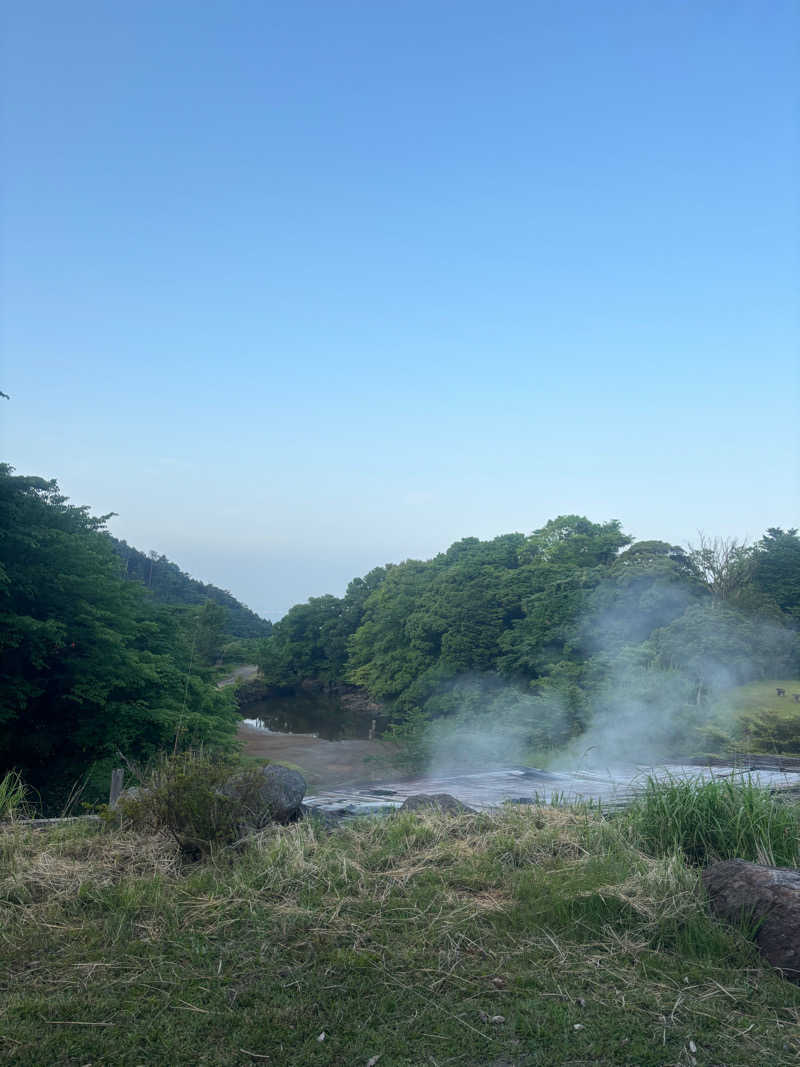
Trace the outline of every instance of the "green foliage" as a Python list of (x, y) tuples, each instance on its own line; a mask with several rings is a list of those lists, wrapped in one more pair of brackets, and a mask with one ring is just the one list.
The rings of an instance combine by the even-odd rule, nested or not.
[(227, 615), (227, 609), (212, 601), (207, 601), (199, 611), (196, 624), (196, 652), (202, 662), (208, 665), (215, 663), (221, 652), (223, 640), (223, 633)]
[(539, 560), (553, 565), (571, 568), (590, 568), (611, 564), (621, 549), (631, 544), (632, 538), (622, 532), (620, 521), (614, 520), (601, 524), (593, 523), (583, 516), (567, 515), (551, 520), (543, 527), (530, 535), (520, 553), (521, 560)]
[[(386, 706), (408, 751), (408, 760), (419, 766), (432, 731), (454, 729), (453, 723), (434, 728), (431, 723), (457, 715), (491, 724), (497, 732), (510, 727), (504, 709), (533, 694), (558, 697), (558, 716), (539, 706), (528, 716), (537, 749), (546, 749), (574, 738), (595, 720), (623, 715), (630, 729), (627, 736), (671, 752), (696, 750), (706, 726), (705, 706), (725, 688), (753, 679), (793, 672), (800, 664), (800, 638), (787, 619), (795, 586), (800, 587), (800, 544), (794, 531), (773, 530), (752, 550), (732, 540), (701, 538), (701, 546), (688, 552), (664, 541), (633, 542), (616, 520), (601, 524), (572, 514), (554, 519), (529, 535), (508, 534), (486, 542), (467, 537), (432, 559), (391, 565), (352, 583), (345, 598), (320, 597), (292, 609), (264, 645), (258, 661), (267, 682), (290, 687), (307, 678), (354, 683)], [(486, 688), (480, 701), (471, 698), (476, 677)], [(506, 690), (502, 700), (486, 694), (495, 684)]]
[[(708, 742), (702, 747), (709, 752), (726, 752), (737, 750), (746, 752), (785, 755), (800, 755), (800, 704), (792, 700), (793, 694), (800, 694), (800, 678), (777, 678), (756, 682), (723, 691), (710, 705), (708, 721), (702, 730)], [(778, 696), (778, 689), (783, 690), (784, 696)]]
[(153, 603), (138, 584), (122, 580), (109, 537), (103, 531), (105, 517), (92, 517), (86, 508), (71, 506), (53, 481), (13, 475), (10, 466), (0, 465), (0, 752), (0, 773), (16, 766), (49, 807), (59, 809), (72, 784), (90, 773), (86, 801), (101, 799), (100, 774), (105, 779), (120, 750), (130, 758), (143, 758), (174, 741), (178, 731), (183, 742), (230, 743), (237, 724), (232, 695), (216, 691), (192, 666), (192, 621), (175, 609)]
[(689, 606), (703, 599), (704, 591), (680, 548), (661, 542), (648, 541), (635, 544), (620, 555), (604, 573), (586, 599), (585, 608), (579, 623), (574, 645), (582, 654), (590, 656), (599, 652), (607, 653), (646, 641), (655, 630), (665, 627), (683, 614)]
[(343, 680), (348, 660), (347, 643), (362, 621), (364, 606), (372, 593), (379, 588), (389, 568), (375, 568), (363, 578), (353, 579), (343, 599), (328, 595), (309, 599), (307, 603), (294, 606), (274, 628), (271, 636), (261, 646), (257, 660), (263, 679), (268, 685), (291, 686), (307, 678), (330, 682)]
[(796, 807), (776, 800), (768, 790), (757, 786), (749, 777), (742, 779), (649, 779), (644, 794), (633, 803), (624, 816), (639, 847), (654, 856), (683, 855), (689, 863), (705, 865), (714, 861), (738, 858), (777, 866), (797, 866), (800, 859), (800, 824)]
[(29, 791), (20, 774), (15, 771), (8, 771), (0, 780), (0, 821), (11, 819), (27, 810), (29, 806)]
[(152, 551), (146, 554), (107, 534), (114, 551), (121, 560), (123, 577), (144, 585), (156, 601), (172, 605), (202, 605), (208, 602), (215, 603), (226, 610), (224, 632), (228, 637), (251, 638), (264, 638), (270, 635), (272, 625), (239, 602), (230, 592), (192, 578), (164, 556)]
[(784, 530), (780, 528), (770, 528), (755, 547), (753, 555), (752, 581), (755, 588), (770, 600), (796, 623), (800, 623), (800, 538), (796, 529)]
[(4, 1050), (18, 1067), (60, 1063), (133, 1065), (146, 1063), (325, 1065), (457, 1063), (549, 1067), (556, 1064), (661, 1067), (665, 1064), (796, 1065), (800, 1048), (797, 1031), (800, 990), (763, 963), (740, 929), (724, 926), (709, 914), (697, 873), (678, 857), (650, 859), (634, 846), (623, 816), (607, 820), (598, 812), (533, 807), (472, 815), (402, 814), (350, 824), (331, 833), (308, 821), (260, 835), (226, 863), (181, 864), (170, 840), (117, 830), (90, 834), (83, 828), (0, 835), (0, 900), (0, 956)]
[[(201, 750), (190, 750), (172, 755), (161, 754), (142, 778), (142, 783), (134, 797), (123, 797), (119, 803), (120, 816), (139, 830), (165, 830), (173, 836), (184, 854), (195, 859), (239, 840), (257, 805), (259, 770), (242, 770), (235, 758), (209, 754)], [(236, 792), (224, 790), (235, 774), (237, 785)]]
[(547, 686), (535, 693), (510, 686), (497, 675), (459, 677), (438, 686), (424, 704), (424, 711), (413, 710), (391, 732), (391, 738), (401, 744), (401, 763), (414, 770), (431, 769), (438, 774), (450, 770), (545, 762), (551, 750), (561, 747), (573, 736), (575, 724), (567, 702), (556, 686)]
[(236, 638), (224, 640), (220, 652), (224, 673), (228, 673), (230, 667), (235, 666), (255, 663), (262, 646), (262, 641), (256, 638)]
[(767, 619), (744, 614), (726, 604), (703, 603), (690, 605), (684, 614), (654, 634), (652, 641), (656, 654), (656, 662), (665, 669), (680, 670), (686, 673), (698, 687), (700, 692), (720, 689), (744, 683), (758, 677), (771, 677), (793, 671), (800, 663), (800, 635)]

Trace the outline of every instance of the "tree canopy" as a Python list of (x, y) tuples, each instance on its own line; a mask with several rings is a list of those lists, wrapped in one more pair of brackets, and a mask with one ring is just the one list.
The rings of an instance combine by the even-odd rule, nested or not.
[[(488, 717), (498, 706), (498, 694), (485, 698), (487, 685), (500, 684), (545, 699), (539, 707), (554, 741), (584, 729), (599, 708), (610, 710), (622, 684), (651, 704), (660, 692), (694, 705), (716, 687), (797, 669), (800, 613), (800, 542), (795, 531), (771, 530), (752, 548), (732, 540), (704, 538), (689, 550), (658, 540), (635, 542), (616, 520), (597, 523), (578, 515), (557, 517), (530, 534), (512, 533), (486, 541), (466, 537), (429, 561), (410, 560), (383, 568), (351, 583), (345, 598), (320, 597), (293, 608), (264, 643), (261, 664), (267, 681), (288, 685), (307, 677), (356, 684), (384, 703), (398, 722), (421, 715), (446, 716), (454, 712), (453, 692), (472, 715), (482, 703)], [(563, 714), (554, 717), (547, 693), (557, 694)]]
[(71, 506), (54, 481), (15, 475), (9, 465), (0, 465), (0, 773), (14, 766), (52, 804), (86, 773), (99, 784), (119, 752), (133, 759), (143, 758), (177, 738), (222, 745), (234, 735), (237, 717), (229, 695), (216, 690), (205, 676), (200, 658), (191, 659), (199, 608), (182, 611), (153, 602), (140, 584), (124, 580), (118, 557), (104, 529), (107, 516), (93, 517), (85, 507)]
[(107, 534), (114, 550), (123, 562), (123, 574), (125, 578), (138, 582), (145, 586), (155, 600), (168, 604), (179, 605), (199, 605), (212, 602), (225, 609), (222, 633), (230, 637), (241, 638), (263, 638), (270, 634), (272, 626), (271, 621), (263, 619), (240, 602), (229, 592), (211, 584), (201, 582), (182, 571), (177, 564), (155, 551), (145, 553)]

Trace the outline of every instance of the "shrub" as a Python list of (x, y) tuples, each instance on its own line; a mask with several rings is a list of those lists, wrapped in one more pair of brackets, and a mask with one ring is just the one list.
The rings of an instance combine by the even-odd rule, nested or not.
[(644, 793), (631, 804), (624, 817), (627, 821), (638, 846), (651, 855), (664, 856), (680, 851), (691, 864), (703, 865), (718, 859), (739, 858), (773, 865), (796, 866), (800, 858), (798, 813), (795, 805), (777, 800), (767, 789), (760, 787), (749, 776), (736, 779), (649, 779)]
[[(139, 829), (164, 830), (171, 834), (188, 857), (198, 858), (209, 853), (216, 847), (232, 845), (246, 833), (258, 804), (259, 770), (244, 770), (230, 757), (211, 756), (201, 751), (189, 751), (173, 755), (162, 755), (146, 775), (142, 776), (143, 786), (121, 797), (118, 809), (121, 815)], [(231, 791), (224, 788), (235, 776), (237, 789)]]

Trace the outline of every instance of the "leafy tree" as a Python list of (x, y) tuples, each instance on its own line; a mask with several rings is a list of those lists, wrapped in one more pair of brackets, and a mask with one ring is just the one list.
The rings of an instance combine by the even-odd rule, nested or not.
[(796, 623), (800, 623), (800, 540), (797, 529), (770, 528), (755, 546), (752, 559), (752, 581), (755, 588), (778, 606), (781, 611), (792, 618)]
[(582, 516), (568, 515), (551, 520), (543, 527), (530, 535), (520, 553), (521, 561), (539, 559), (549, 564), (570, 567), (589, 568), (606, 565), (614, 561), (621, 549), (631, 544), (632, 538), (621, 531), (621, 525), (618, 519), (599, 524), (594, 523)]
[(417, 561), (406, 561), (400, 565), (388, 567), (385, 578), (379, 587), (366, 601), (362, 621), (349, 643), (348, 680), (364, 687), (378, 699), (396, 699), (436, 660), (435, 634), (417, 633), (416, 640), (412, 641), (406, 628), (408, 621), (425, 590), (434, 564)]
[(220, 605), (225, 609), (224, 633), (230, 637), (249, 638), (264, 638), (270, 634), (272, 623), (261, 618), (242, 604), (227, 591), (192, 578), (166, 557), (154, 551), (146, 554), (107, 534), (110, 541), (122, 564), (124, 578), (144, 584), (156, 601), (176, 605), (201, 605), (210, 601)]
[(294, 685), (305, 679), (333, 681), (343, 674), (346, 657), (346, 644), (349, 633), (343, 614), (343, 600), (330, 595), (310, 599), (307, 603), (294, 606), (273, 629), (272, 636), (263, 644), (259, 664), (266, 682), (279, 685)]
[(622, 532), (618, 520), (597, 524), (582, 516), (559, 516), (529, 536), (520, 550), (521, 572), (514, 576), (514, 583), (520, 590), (521, 617), (512, 621), (500, 640), (503, 654), (498, 663), (504, 673), (519, 677), (536, 678), (548, 673), (554, 664), (576, 658), (580, 621), (587, 609), (588, 596), (609, 570), (621, 550), (631, 543), (631, 538)]
[(599, 652), (607, 652), (646, 641), (652, 632), (667, 625), (683, 614), (688, 606), (706, 597), (705, 586), (697, 577), (689, 559), (681, 548), (658, 541), (648, 541), (635, 544), (620, 555), (587, 597), (579, 623), (575, 646), (582, 655), (593, 655)]
[(321, 597), (292, 609), (265, 644), (261, 665), (268, 680), (291, 686), (307, 678), (354, 682), (385, 703), (399, 731), (419, 754), (432, 738), (454, 738), (454, 724), (485, 718), (483, 729), (511, 729), (507, 706), (527, 709), (511, 731), (543, 748), (600, 728), (599, 718), (613, 719), (615, 706), (624, 707), (627, 726), (644, 743), (660, 715), (658, 736), (671, 742), (690, 736), (687, 723), (698, 720), (696, 707), (714, 688), (797, 668), (797, 639), (776, 621), (797, 602), (797, 557), (800, 546), (795, 531), (771, 530), (752, 551), (735, 541), (705, 539), (689, 552), (663, 541), (633, 542), (616, 520), (597, 524), (579, 515), (557, 517), (530, 534), (511, 533), (488, 541), (465, 537), (429, 561), (411, 560), (381, 568), (351, 583), (344, 598)]
[(196, 651), (202, 663), (211, 664), (217, 660), (222, 648), (224, 627), (226, 622), (227, 612), (223, 606), (213, 601), (209, 601), (199, 610), (196, 626)]
[(656, 655), (655, 663), (667, 670), (682, 671), (690, 676), (697, 688), (695, 698), (698, 703), (710, 692), (759, 678), (782, 676), (793, 673), (800, 667), (800, 638), (798, 634), (760, 618), (745, 614), (725, 604), (698, 603), (692, 605), (677, 619), (651, 636)]
[(15, 476), (11, 467), (0, 464), (0, 772), (13, 766), (48, 799), (56, 798), (80, 775), (113, 759), (118, 749), (138, 759), (173, 741), (178, 728), (186, 738), (224, 744), (235, 732), (236, 715), (228, 695), (214, 690), (200, 676), (189, 674), (188, 649), (182, 620), (168, 609), (151, 604), (141, 588), (120, 578), (118, 562), (103, 526), (108, 516), (93, 517), (86, 508), (71, 506), (52, 480)]

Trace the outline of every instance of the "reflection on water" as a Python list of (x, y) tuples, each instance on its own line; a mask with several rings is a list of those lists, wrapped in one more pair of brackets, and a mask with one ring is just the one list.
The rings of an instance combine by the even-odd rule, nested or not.
[(278, 696), (264, 701), (247, 705), (245, 722), (258, 728), (274, 732), (311, 735), (327, 740), (368, 739), (372, 736), (379, 737), (386, 727), (387, 721), (385, 717), (361, 711), (355, 711), (337, 698), (323, 694), (302, 692), (292, 695)]

